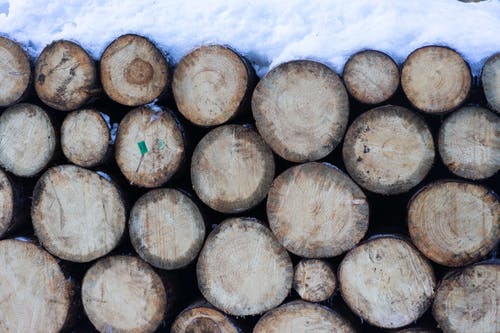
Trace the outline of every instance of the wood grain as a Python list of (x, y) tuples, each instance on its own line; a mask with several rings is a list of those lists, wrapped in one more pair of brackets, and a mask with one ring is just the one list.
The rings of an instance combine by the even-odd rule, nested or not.
[(10, 181), (5, 173), (0, 169), (0, 238), (9, 230), (12, 224), (14, 215), (14, 204), (15, 206), (14, 197), (14, 192)]
[(328, 263), (324, 260), (312, 259), (303, 259), (295, 266), (293, 286), (301, 298), (306, 301), (315, 302), (323, 302), (333, 295), (337, 287), (337, 280), (334, 272)]
[(177, 316), (171, 327), (170, 333), (237, 333), (242, 332), (230, 318), (223, 313), (217, 310), (207, 302), (201, 302), (188, 307)]
[(483, 66), (481, 77), (482, 85), (485, 96), (488, 103), (492, 110), (500, 113), (500, 53), (496, 53), (487, 59)]
[(17, 43), (7, 38), (0, 36), (0, 59), (3, 59), (0, 63), (0, 107), (6, 107), (14, 104), (22, 100), (29, 90), (31, 79), (31, 69), (30, 60), (24, 49)]

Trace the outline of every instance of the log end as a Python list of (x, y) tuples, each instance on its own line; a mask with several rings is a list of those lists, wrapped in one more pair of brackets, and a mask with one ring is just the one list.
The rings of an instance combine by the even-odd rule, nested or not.
[(0, 238), (8, 231), (13, 221), (14, 209), (15, 202), (14, 201), (14, 193), (11, 182), (9, 180), (6, 174), (0, 169)]
[(22, 47), (15, 42), (7, 38), (0, 36), (0, 57), (2, 61), (0, 65), (0, 107), (6, 107), (14, 104), (20, 101), (26, 94), (29, 88), (31, 80), (31, 69), (29, 57)]
[(326, 261), (315, 259), (302, 259), (297, 265), (295, 269), (293, 286), (301, 298), (306, 301), (315, 302), (323, 302), (332, 296), (336, 289), (337, 285), (337, 281), (334, 272)]
[(196, 305), (186, 309), (179, 314), (172, 325), (170, 333), (202, 333), (206, 332), (213, 333), (237, 333), (241, 332), (237, 326), (224, 314), (209, 305)]
[(490, 107), (496, 112), (500, 112), (500, 53), (496, 53), (488, 59), (483, 66), (481, 77), (482, 84), (485, 96)]

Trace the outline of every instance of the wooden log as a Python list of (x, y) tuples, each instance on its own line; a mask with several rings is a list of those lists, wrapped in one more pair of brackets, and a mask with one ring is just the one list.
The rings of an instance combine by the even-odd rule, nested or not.
[(17, 231), (21, 228), (28, 222), (29, 210), (27, 197), (24, 192), (22, 187), (4, 172), (0, 168), (0, 239), (5, 236)]
[(115, 159), (121, 171), (131, 184), (142, 187), (158, 187), (166, 183), (175, 173), (179, 168), (184, 158), (184, 152), (185, 148), (182, 128), (172, 113), (157, 106), (144, 106), (132, 110), (123, 118), (119, 125), (115, 146)]
[(169, 71), (167, 62), (161, 51), (149, 40), (142, 36), (131, 34), (126, 34), (113, 41), (106, 49), (101, 57), (100, 68), (100, 75), (103, 87), (107, 95), (114, 101), (127, 106), (137, 106), (149, 103), (162, 95), (166, 89), (168, 82)]
[(400, 75), (398, 67), (392, 58), (384, 53), (373, 50), (365, 50), (355, 54), (349, 59), (344, 68), (343, 77), (347, 90), (353, 97), (362, 103), (369, 104), (376, 104), (384, 102), (394, 95), (399, 85), (400, 79)]
[(340, 333), (352, 333), (357, 332), (348, 321), (331, 309), (321, 305), (300, 301), (293, 301), (283, 305), (266, 313), (257, 323), (252, 333), (279, 333), (283, 332), (306, 333), (329, 333), (333, 332)]
[(47, 113), (41, 108), (35, 105), (25, 103), (21, 103), (8, 108), (0, 116), (0, 165), (17, 176), (24, 177), (31, 177), (42, 171), (51, 160), (54, 155), (56, 147), (56, 135), (54, 127)]
[(154, 332), (163, 320), (167, 305), (171, 300), (167, 296), (162, 280), (148, 264), (138, 258), (129, 256), (112, 256), (100, 260), (86, 272), (82, 285), (82, 301), (85, 312), (96, 329), (101, 333), (114, 332), (133, 333), (131, 332)]
[(399, 106), (388, 105), (375, 108), (364, 113), (356, 119), (348, 129), (343, 146), (343, 159), (347, 170), (351, 177), (362, 187), (376, 193), (383, 194), (396, 194), (406, 192), (422, 181), (432, 167), (435, 153), (432, 135), (425, 121), (412, 111)]
[(200, 302), (188, 307), (177, 316), (171, 327), (170, 333), (237, 333), (241, 332), (238, 326), (227, 316), (223, 313), (217, 310), (207, 302)]
[(83, 168), (71, 165), (63, 165), (51, 168), (41, 176), (34, 189), (31, 214), (34, 230), (42, 245), (52, 254), (62, 259), (77, 262), (87, 262), (98, 258), (108, 253), (117, 246), (124, 233), (126, 218), (125, 207), (117, 187), (110, 181), (96, 173)]
[(432, 267), (426, 260), (409, 242), (395, 236), (380, 236), (369, 240), (349, 252), (339, 266), (338, 275), (342, 297), (353, 312), (373, 325), (384, 328), (399, 328), (405, 326), (418, 319), (427, 309), (431, 303), (436, 283)]
[(72, 289), (70, 282), (66, 279), (56, 260), (45, 251), (31, 243), (15, 240), (1, 240), (0, 246), (0, 331), (5, 333), (16, 332), (45, 333), (56, 333), (62, 330), (68, 321), (70, 313)]
[(191, 122), (200, 126), (213, 126), (222, 124), (231, 119), (243, 109), (251, 94), (256, 79), (254, 70), (239, 54), (227, 47), (220, 45), (207, 45), (195, 49), (181, 59), (175, 70), (172, 83), (173, 94), (179, 111)]
[(275, 167), (272, 151), (255, 131), (247, 126), (235, 125), (224, 125), (210, 131), (198, 144), (193, 153), (191, 167), (191, 178), (194, 190), (200, 199), (211, 208), (220, 212), (227, 213), (241, 212), (255, 206), (265, 198), (274, 177)]
[(496, 53), (487, 59), (482, 69), (481, 79), (484, 92), (487, 101), (492, 110), (500, 113), (500, 53)]
[(408, 227), (412, 241), (423, 254), (432, 260), (442, 265), (456, 267), (472, 263), (482, 258), (494, 249), (500, 237), (500, 201), (494, 193), (484, 186), (467, 182), (449, 180), (431, 183), (420, 190), (410, 201), (408, 208)]
[(284, 246), (291, 252), (302, 257), (313, 258), (330, 257), (339, 255), (355, 246), (364, 236), (368, 228), (369, 214), (368, 203), (366, 197), (359, 187), (344, 173), (332, 165), (312, 162), (289, 168), (274, 180), (268, 195), (267, 206), (267, 214), (270, 227), (278, 240)]
[(289, 62), (279, 65), (264, 76), (257, 85), (252, 98), (252, 109), (258, 131), (264, 139), (276, 153), (285, 159), (294, 162), (301, 162), (318, 160), (331, 153), (341, 140), (345, 132), (349, 114), (348, 95), (341, 80), (331, 69), (324, 65), (316, 62), (303, 60)]
[(312, 259), (304, 259), (299, 262), (295, 268), (293, 286), (301, 298), (306, 301), (315, 302), (322, 302), (330, 298), (334, 293), (337, 287), (337, 280), (334, 272), (328, 263), (324, 260)]
[(460, 106), (468, 97), (471, 86), (472, 77), (469, 66), (457, 52), (447, 47), (435, 46), (425, 46), (414, 51), (408, 56), (403, 65), (401, 77), (401, 82), (403, 90), (409, 100), (415, 107), (424, 112), (432, 114), (437, 114), (450, 111)]
[(17, 43), (7, 38), (0, 36), (0, 57), (2, 61), (0, 64), (0, 107), (7, 107), (21, 101), (28, 93), (31, 81), (31, 69), (30, 60), (24, 49)]
[(188, 196), (175, 189), (158, 189), (151, 191), (140, 197), (131, 210), (129, 224), (130, 237), (134, 248), (141, 257), (153, 266), (163, 269), (177, 269), (187, 265), (196, 258), (203, 244), (205, 236), (205, 226), (203, 218), (198, 208)]
[(500, 327), (500, 286), (499, 282), (500, 270), (500, 264), (498, 260), (497, 261), (487, 262), (470, 266), (460, 271), (450, 274), (443, 279), (437, 291), (432, 310), (434, 317), (438, 323), (439, 327), (446, 333), (459, 332), (498, 332)]
[(197, 265), (197, 276), (199, 289), (205, 298), (216, 307), (228, 314), (239, 316), (243, 316), (260, 314), (277, 306), (286, 298), (291, 289), (293, 277), (293, 268), (291, 260), (287, 252), (276, 240), (269, 229), (264, 226), (258, 220), (250, 218), (230, 218), (221, 223), (210, 233), (200, 254)]
[(479, 107), (464, 107), (448, 116), (441, 126), (439, 134), (439, 152), (444, 163), (451, 172), (461, 177), (476, 180), (491, 177), (500, 169), (500, 117), (491, 112), (486, 109)]
[(88, 101), (98, 91), (97, 86), (97, 73), (95, 63), (88, 53), (80, 46), (73, 42), (65, 40), (60, 40), (52, 43), (43, 49), (35, 65), (35, 89), (38, 96), (44, 103), (53, 108), (62, 111), (68, 111), (78, 109)]

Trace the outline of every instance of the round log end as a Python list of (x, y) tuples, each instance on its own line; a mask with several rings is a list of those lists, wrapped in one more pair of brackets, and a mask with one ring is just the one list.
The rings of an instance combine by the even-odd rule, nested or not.
[(14, 192), (10, 181), (5, 173), (0, 169), (0, 238), (8, 231), (13, 221), (14, 209)]
[(0, 58), (3, 60), (0, 64), (0, 107), (6, 107), (20, 101), (26, 93), (29, 87), (31, 79), (31, 69), (29, 57), (22, 47), (14, 41), (4, 37), (0, 37)]
[(170, 333), (237, 333), (241, 332), (237, 326), (224, 314), (208, 305), (196, 305), (186, 309), (179, 314), (172, 325)]
[(295, 268), (293, 286), (301, 298), (306, 301), (315, 302), (323, 302), (332, 296), (336, 289), (337, 285), (337, 281), (334, 272), (326, 261), (315, 259), (304, 259), (299, 262)]
[(481, 77), (482, 84), (485, 96), (487, 101), (491, 108), (497, 112), (500, 112), (500, 53), (497, 53), (492, 56), (488, 58), (483, 67)]

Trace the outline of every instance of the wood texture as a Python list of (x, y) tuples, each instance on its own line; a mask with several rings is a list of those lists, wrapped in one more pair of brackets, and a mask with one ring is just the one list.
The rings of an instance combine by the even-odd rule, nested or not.
[(277, 177), (274, 181), (269, 192), (267, 203), (267, 214), (270, 227), (278, 240), (291, 252), (302, 257), (313, 258), (330, 257), (338, 255), (354, 247), (364, 236), (368, 228), (369, 212), (367, 199), (359, 187), (346, 175), (334, 166), (315, 162), (311, 162), (290, 168)]
[(312, 259), (303, 259), (295, 266), (293, 287), (304, 301), (317, 302), (323, 302), (333, 295), (337, 287), (337, 280), (334, 272), (328, 263), (324, 260)]
[(283, 301), (290, 291), (293, 278), (293, 268), (291, 260), (287, 252), (276, 240), (269, 229), (268, 229), (257, 220), (250, 218), (230, 218), (221, 223), (210, 233), (200, 254), (197, 265), (197, 276), (199, 289), (205, 298), (216, 307), (228, 314), (239, 316), (260, 314), (277, 306)]
[(210, 131), (198, 144), (192, 156), (191, 171), (191, 180), (195, 191), (199, 198), (212, 209), (225, 213), (234, 213), (244, 211), (256, 205), (264, 199), (271, 185), (275, 171), (274, 158), (271, 150), (254, 130), (247, 126), (235, 125), (224, 125)]
[(199, 303), (191, 306), (181, 312), (176, 318), (171, 327), (170, 333), (239, 333), (241, 331), (230, 318), (223, 313), (217, 310), (207, 303)]
[(343, 152), (343, 159), (347, 170), (351, 177), (361, 186), (373, 192), (381, 194), (396, 194), (406, 192), (422, 181), (432, 167), (435, 153), (432, 135), (425, 121), (413, 112), (400, 106), (386, 105), (369, 110), (357, 118), (350, 126), (344, 139)]
[(51, 168), (41, 176), (34, 190), (31, 214), (34, 230), (39, 240), (48, 251), (59, 258), (75, 262), (87, 262), (98, 258), (110, 252), (120, 241), (124, 232), (126, 220), (126, 214), (124, 204), (116, 186), (108, 180), (94, 172), (72, 165), (62, 165)]
[(15, 212), (14, 213), (15, 202), (14, 191), (11, 183), (6, 174), (0, 169), (0, 238), (10, 229), (12, 225)]
[(27, 54), (21, 46), (15, 42), (7, 38), (0, 36), (0, 59), (2, 59), (0, 66), (0, 107), (7, 107), (20, 101), (28, 92), (31, 80), (31, 71), (30, 60)]
[(419, 191), (410, 201), (408, 211), (408, 222), (409, 232), (413, 242), (423, 254), (432, 260), (442, 265), (449, 266), (463, 266), (479, 260), (489, 252), (494, 249), (500, 238), (500, 201), (494, 193), (484, 186), (467, 182), (455, 181), (450, 180), (431, 183)]
[(485, 96), (488, 103), (491, 108), (496, 112), (500, 112), (500, 53), (496, 53), (487, 59), (487, 60), (483, 66), (481, 77), (482, 84)]
[(316, 62), (303, 60), (289, 62), (279, 65), (264, 76), (257, 85), (252, 98), (252, 109), (258, 131), (264, 139), (276, 153), (285, 159), (294, 162), (301, 162), (318, 160), (329, 154), (336, 147), (343, 137), (347, 124), (349, 114), (348, 95), (341, 80), (331, 69), (324, 65)]
[(420, 253), (408, 242), (400, 238), (389, 236), (381, 236), (369, 240), (349, 252), (339, 266), (338, 275), (342, 297), (353, 312), (373, 325), (384, 328), (400, 328), (417, 320), (427, 309), (431, 303), (436, 283), (432, 267)]

